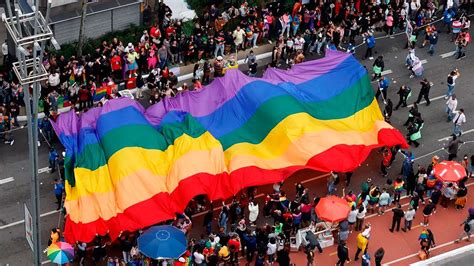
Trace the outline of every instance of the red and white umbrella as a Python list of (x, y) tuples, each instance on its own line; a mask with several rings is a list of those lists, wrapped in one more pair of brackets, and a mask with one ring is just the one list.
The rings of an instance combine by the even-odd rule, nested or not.
[(433, 170), (435, 177), (444, 182), (457, 182), (467, 176), (465, 168), (460, 164), (454, 161), (443, 161), (435, 166)]

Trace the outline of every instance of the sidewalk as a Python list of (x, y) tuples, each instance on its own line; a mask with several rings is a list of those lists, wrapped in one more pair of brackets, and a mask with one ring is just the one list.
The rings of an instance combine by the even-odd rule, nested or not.
[[(368, 247), (368, 251), (374, 263), (374, 253), (378, 248), (383, 247), (385, 251), (385, 255), (382, 261), (382, 265), (407, 265), (419, 261), (418, 256), (418, 252), (420, 249), (418, 238), (423, 228), (419, 223), (423, 220), (422, 211), (424, 205), (420, 204), (417, 213), (413, 222), (412, 230), (405, 232), (401, 231), (392, 233), (388, 230), (391, 226), (393, 214), (390, 210), (386, 211), (384, 215), (380, 216), (374, 215), (367, 215), (364, 223), (371, 223), (372, 229)], [(436, 213), (430, 217), (430, 223), (428, 228), (433, 231), (436, 247), (431, 249), (431, 257), (471, 244), (464, 240), (459, 243), (453, 243), (459, 236), (463, 229), (460, 225), (467, 217), (467, 209), (474, 205), (474, 184), (472, 181), (467, 184), (469, 191), (466, 206), (463, 210), (455, 210), (453, 203), (446, 209), (442, 207), (438, 204)], [(338, 261), (337, 254), (337, 243), (336, 245), (326, 248), (321, 255), (316, 252), (315, 259), (316, 265), (333, 265)], [(350, 234), (347, 244), (351, 261), (345, 265), (360, 265), (361, 261), (354, 262), (354, 256), (357, 249), (356, 243), (356, 239), (358, 232), (355, 231)], [(290, 255), (293, 263), (297, 265), (306, 265), (306, 255), (302, 252), (291, 252)], [(410, 200), (406, 198), (401, 201), (402, 209), (406, 210)], [(403, 229), (404, 221), (402, 218), (401, 227)]]
[[(240, 70), (246, 70), (247, 66), (244, 62), (245, 58), (252, 49), (258, 60), (269, 58), (272, 56), (272, 52), (273, 44), (263, 44), (257, 48), (248, 49), (244, 51), (239, 51), (237, 57)], [(193, 72), (194, 64), (188, 64), (190, 65), (179, 66), (170, 68), (170, 72), (171, 71), (177, 72), (178, 80), (180, 82), (191, 80), (193, 76)], [(18, 116), (18, 121), (23, 122), (28, 121), (24, 109), (20, 109), (20, 113), (24, 115)], [(61, 108), (57, 111), (60, 113), (63, 113), (71, 110), (71, 106), (67, 107)], [(44, 113), (39, 113), (38, 116), (39, 119), (44, 117)], [(125, 87), (125, 83), (120, 83), (117, 87)], [(130, 91), (133, 95), (135, 93), (136, 89), (130, 89)], [(143, 77), (145, 80), (148, 75), (144, 75)], [(235, 55), (234, 53), (230, 55)], [(229, 56), (225, 57), (228, 58)]]

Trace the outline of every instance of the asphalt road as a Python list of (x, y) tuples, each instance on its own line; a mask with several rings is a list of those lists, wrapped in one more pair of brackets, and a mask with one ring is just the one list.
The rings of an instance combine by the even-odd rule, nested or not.
[[(418, 48), (416, 53), (419, 58), (425, 60), (424, 69), (424, 76), (434, 83), (430, 96), (433, 100), (430, 106), (420, 105), (419, 109), (423, 116), (425, 123), (422, 133), (421, 146), (412, 149), (418, 163), (424, 165), (428, 164), (432, 155), (436, 154), (447, 159), (447, 153), (440, 149), (447, 141), (442, 139), (449, 136), (452, 131), (452, 124), (446, 122), (445, 103), (443, 96), (446, 91), (446, 79), (449, 72), (456, 67), (460, 70), (461, 76), (456, 81), (456, 93), (458, 97), (458, 107), (465, 109), (467, 121), (463, 128), (466, 133), (461, 138), (465, 141), (474, 141), (474, 124), (471, 119), (474, 115), (474, 111), (468, 102), (474, 102), (474, 94), (471, 90), (474, 83), (474, 70), (473, 49), (468, 47), (466, 59), (458, 61), (452, 56), (448, 57), (448, 53), (454, 51), (454, 44), (450, 42), (447, 33), (441, 33), (435, 55), (430, 57), (427, 53), (427, 48), (422, 49)], [(31, 265), (31, 251), (25, 239), (23, 203), (29, 201), (30, 195), (30, 179), (28, 169), (28, 157), (27, 134), (26, 129), (15, 131), (15, 144), (12, 146), (0, 144), (0, 265), (8, 264), (13, 265)], [(402, 34), (394, 39), (383, 39), (377, 40), (374, 56), (380, 55), (384, 56), (386, 75), (391, 81), (389, 92), (389, 98), (396, 104), (398, 100), (397, 90), (400, 85), (405, 84), (411, 87), (413, 92), (409, 102), (415, 101), (421, 86), (419, 84), (420, 78), (409, 79), (410, 73), (403, 64), (408, 50), (403, 49), (405, 42), (405, 38)], [(58, 213), (54, 211), (56, 207), (52, 182), (58, 175), (44, 172), (40, 174), (41, 183), (41, 212), (43, 216), (41, 220), (42, 244), (45, 249), (50, 228), (56, 226), (62, 221)], [(373, 177), (374, 182), (384, 182), (378, 176), (380, 156), (375, 150), (363, 165), (354, 173), (352, 187), (356, 191), (361, 180), (367, 177)], [(402, 126), (408, 115), (408, 108), (401, 108), (392, 115), (392, 124), (403, 132), (407, 130)], [(305, 184), (313, 191), (314, 195), (321, 195), (325, 188), (325, 178), (319, 179), (314, 178)], [(48, 166), (48, 148), (44, 141), (39, 149), (39, 164), (42, 169)], [(461, 146), (459, 156), (473, 153), (474, 149), (473, 143), (468, 143)], [(321, 175), (321, 173), (305, 172), (293, 180), (302, 180)], [(393, 177), (397, 174), (399, 168), (396, 164), (390, 171), (389, 175)], [(369, 60), (360, 60), (370, 71), (373, 61)], [(356, 56), (359, 60), (365, 51), (363, 46), (357, 50)], [(268, 60), (264, 60), (260, 65), (260, 74)], [(309, 55), (307, 59), (317, 58)], [(48, 260), (44, 254), (44, 261)], [(241, 67), (246, 70), (246, 65)], [(402, 160), (397, 160), (398, 165)]]

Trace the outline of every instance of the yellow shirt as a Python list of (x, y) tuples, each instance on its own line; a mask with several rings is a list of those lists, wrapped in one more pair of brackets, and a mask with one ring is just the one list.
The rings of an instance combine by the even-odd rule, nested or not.
[(221, 257), (224, 261), (228, 261), (230, 258), (230, 254), (229, 250), (227, 246), (222, 246), (218, 253), (219, 257)]
[(357, 247), (362, 250), (365, 250), (367, 246), (368, 242), (368, 239), (363, 236), (362, 237), (362, 233), (359, 233), (357, 236)]

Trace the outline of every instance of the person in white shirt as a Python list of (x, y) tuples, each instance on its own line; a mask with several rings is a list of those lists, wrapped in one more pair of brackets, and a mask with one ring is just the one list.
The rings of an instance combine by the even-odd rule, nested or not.
[(194, 260), (194, 265), (203, 265), (203, 264), (205, 260), (205, 256), (201, 253), (197, 251), (196, 250), (193, 254)]
[(356, 218), (358, 211), (358, 210), (354, 204), (352, 207), (352, 209), (349, 214), (347, 220), (348, 220), (350, 232), (354, 229), (354, 225), (356, 222)]
[(235, 31), (234, 29), (233, 36), (235, 45), (237, 48), (238, 49), (244, 49), (244, 41), (245, 31), (238, 26), (237, 27)]
[(3, 62), (4, 64), (7, 60), (8, 56), (8, 47), (7, 40), (5, 40), (5, 41), (2, 45)]
[(455, 134), (457, 136), (461, 136), (462, 134), (462, 124), (466, 123), (466, 119), (463, 108), (462, 108), (454, 115), (453, 120), (453, 134)]
[(268, 256), (268, 264), (273, 265), (273, 260), (274, 262), (276, 252), (277, 250), (276, 239), (274, 238), (270, 238), (269, 242), (267, 245), (267, 252), (266, 252)]
[(380, 194), (378, 205), (379, 203), (379, 210), (378, 215), (383, 215), (387, 207), (391, 202), (391, 197), (389, 193), (387, 192), (386, 188), (383, 188), (382, 191), (381, 196)]
[(56, 90), (60, 82), (60, 74), (55, 71), (49, 75), (48, 80), (49, 85), (51, 90)]
[(404, 214), (405, 224), (403, 229), (402, 227), (402, 231), (407, 232), (405, 231), (410, 230), (411, 232), (412, 223), (416, 213), (416, 211), (411, 205), (406, 212)]
[(303, 50), (305, 42), (304, 38), (299, 35), (298, 34), (294, 41), (294, 48), (296, 51), (301, 50)]
[(361, 205), (358, 210), (356, 217), (356, 221), (355, 230), (357, 231), (361, 231), (364, 221), (367, 210), (366, 209), (364, 206), (365, 205)]
[(449, 122), (453, 119), (457, 106), (458, 102), (455, 94), (452, 94), (449, 98), (446, 103), (446, 113), (448, 114), (447, 118), (447, 122)]
[(447, 92), (445, 98), (446, 99), (448, 99), (454, 92), (455, 86), (455, 82), (457, 78), (458, 78), (460, 74), (458, 70), (456, 68), (455, 70), (451, 71), (447, 78)]
[(259, 208), (258, 203), (256, 203), (253, 201), (251, 201), (248, 206), (249, 212), (249, 220), (251, 225), (256, 225), (256, 221), (258, 217), (259, 212)]

